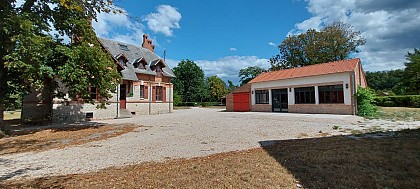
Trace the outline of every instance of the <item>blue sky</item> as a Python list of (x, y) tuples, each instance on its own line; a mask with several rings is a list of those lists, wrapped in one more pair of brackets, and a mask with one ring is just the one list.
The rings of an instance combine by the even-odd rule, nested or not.
[(185, 0), (171, 1), (145, 1), (123, 0), (115, 4), (126, 11), (127, 15), (116, 15), (101, 13), (98, 17), (98, 21), (93, 24), (96, 32), (99, 36), (133, 44), (141, 45), (142, 40), (141, 36), (146, 32), (154, 42), (157, 54), (163, 57), (163, 51), (167, 50), (167, 62), (173, 68), (181, 59), (189, 59), (195, 61), (204, 71), (207, 76), (217, 75), (226, 81), (231, 80), (238, 84), (238, 71), (242, 68), (249, 66), (269, 67), (268, 59), (279, 52), (276, 46), (289, 34), (297, 34), (311, 28), (320, 29), (324, 25), (338, 20), (353, 25), (354, 29), (362, 32), (362, 36), (367, 39), (367, 44), (360, 48), (361, 52), (352, 56), (361, 58), (366, 71), (372, 71), (404, 68), (404, 56), (408, 51), (420, 46), (420, 2), (409, 0), (396, 1), (392, 0), (384, 0), (379, 4), (373, 0), (263, 0), (257, 1), (239, 0), (189, 1)]

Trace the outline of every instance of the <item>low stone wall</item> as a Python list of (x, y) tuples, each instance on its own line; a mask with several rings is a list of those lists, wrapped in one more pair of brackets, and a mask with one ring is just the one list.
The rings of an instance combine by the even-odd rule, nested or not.
[[(131, 103), (127, 102), (126, 106), (127, 110), (131, 112), (135, 112), (136, 115), (140, 115), (157, 114), (161, 114), (166, 113), (173, 112), (173, 103), (164, 102), (160, 102), (154, 103), (156, 102), (148, 103)], [(150, 113), (149, 110), (149, 105), (150, 107)]]
[(53, 104), (53, 122), (59, 122), (57, 123), (68, 122), (68, 123), (75, 122), (86, 121), (86, 113), (93, 113), (93, 117), (92, 120), (111, 119), (117, 117), (117, 103), (112, 103), (106, 106), (106, 108), (97, 108), (97, 104), (83, 103), (66, 104), (62, 103), (63, 104)]
[(251, 111), (258, 112), (271, 112), (272, 110), (272, 105), (268, 104), (256, 104), (251, 106)]
[[(161, 114), (166, 113), (173, 112), (173, 103), (156, 103), (152, 103), (151, 106), (151, 113), (149, 114)], [(170, 104), (171, 109), (169, 109), (169, 104)]]
[(296, 104), (294, 105), (289, 105), (288, 108), (288, 112), (293, 113), (301, 113), (320, 114), (335, 114), (352, 115), (353, 113), (352, 107), (351, 105), (337, 104)]

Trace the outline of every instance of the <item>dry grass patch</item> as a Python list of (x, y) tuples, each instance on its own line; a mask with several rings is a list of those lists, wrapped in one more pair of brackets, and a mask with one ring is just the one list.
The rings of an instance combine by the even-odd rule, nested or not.
[(358, 135), (357, 137), (341, 136), (280, 141), (261, 141), (262, 148), (236, 152), (217, 154), (206, 157), (169, 160), (159, 163), (148, 163), (119, 167), (114, 167), (90, 173), (41, 178), (37, 179), (9, 181), (0, 184), (0, 188), (296, 188), (297, 184), (302, 184), (304, 188), (418, 188), (420, 184), (420, 129), (389, 133)]
[(409, 121), (420, 121), (420, 108), (416, 108), (398, 107), (379, 107), (378, 112), (378, 118), (385, 119)]
[(418, 188), (420, 185), (420, 129), (415, 130), (406, 130), (399, 132), (382, 132), (358, 135), (356, 136), (341, 136), (281, 141), (268, 141), (276, 144), (274, 145), (263, 147), (280, 164), (289, 170), (302, 184), (306, 188)]
[(0, 139), (0, 155), (34, 151), (41, 151), (56, 148), (61, 148), (66, 147), (72, 145), (77, 145), (93, 141), (102, 140), (109, 138), (118, 136), (132, 131), (139, 126), (129, 124), (121, 125), (107, 125), (85, 126), (77, 126), (58, 128), (36, 131), (29, 131), (26, 133), (19, 133), (20, 136), (13, 136), (6, 138)]
[(3, 187), (18, 188), (271, 188), (296, 188), (295, 180), (285, 167), (281, 166), (262, 149), (259, 148), (245, 151), (218, 154), (199, 158), (171, 160), (161, 163), (148, 163), (117, 168), (110, 168), (97, 172), (84, 174), (60, 176), (21, 181), (8, 181)]
[(13, 120), (20, 119), (21, 117), (21, 112), (19, 111), (4, 111), (4, 120)]

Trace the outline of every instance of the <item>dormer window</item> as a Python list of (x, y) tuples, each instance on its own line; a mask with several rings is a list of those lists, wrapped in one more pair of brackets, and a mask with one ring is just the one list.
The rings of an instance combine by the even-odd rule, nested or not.
[(162, 76), (162, 69), (160, 65), (158, 65), (157, 64), (156, 69), (157, 76)]

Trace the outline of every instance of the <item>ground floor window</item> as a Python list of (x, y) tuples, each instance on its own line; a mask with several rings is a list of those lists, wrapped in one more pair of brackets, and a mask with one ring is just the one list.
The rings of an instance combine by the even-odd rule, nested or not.
[(269, 94), (268, 90), (256, 90), (255, 93), (256, 104), (268, 104), (269, 102)]
[(315, 104), (315, 88), (313, 87), (302, 87), (300, 88), (295, 88), (295, 103), (298, 104)]
[(140, 85), (140, 98), (144, 98), (146, 96), (144, 95), (145, 93), (144, 94), (145, 86), (144, 85)]
[(327, 86), (320, 86), (318, 87), (319, 91), (319, 103), (344, 103), (344, 98), (343, 85), (331, 85)]
[(129, 97), (133, 97), (133, 83), (134, 82), (130, 81), (129, 82), (127, 85), (127, 96)]
[(161, 86), (156, 86), (156, 101), (163, 101), (163, 87)]

